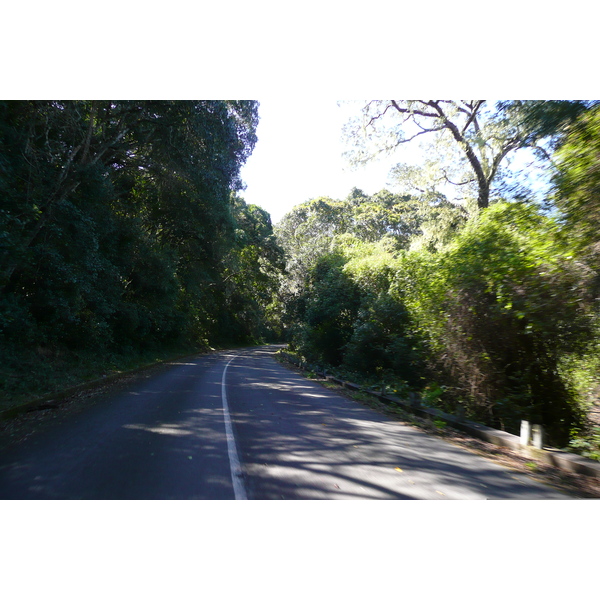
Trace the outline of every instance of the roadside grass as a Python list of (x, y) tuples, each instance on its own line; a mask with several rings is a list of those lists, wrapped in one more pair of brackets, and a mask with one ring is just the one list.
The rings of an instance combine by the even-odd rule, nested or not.
[(1, 367), (2, 383), (0, 383), (0, 411), (14, 408), (26, 403), (57, 394), (87, 383), (117, 375), (170, 360), (182, 355), (202, 352), (202, 348), (185, 346), (161, 350), (146, 351), (141, 353), (131, 353), (99, 355), (92, 352), (67, 354), (58, 352), (45, 354), (31, 351), (24, 351), (18, 355), (14, 355)]
[(251, 344), (216, 346), (181, 344), (165, 348), (147, 350), (142, 352), (130, 350), (119, 353), (72, 352), (56, 351), (41, 352), (30, 349), (22, 349), (19, 353), (15, 352), (0, 364), (0, 416), (5, 411), (5, 417), (23, 405), (77, 392), (82, 387), (102, 386), (106, 381), (181, 358), (215, 351), (247, 347)]

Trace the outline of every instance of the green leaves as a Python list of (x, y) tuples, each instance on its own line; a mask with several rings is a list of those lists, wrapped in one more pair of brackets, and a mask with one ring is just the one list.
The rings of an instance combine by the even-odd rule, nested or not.
[(594, 338), (594, 323), (584, 269), (569, 259), (570, 250), (562, 245), (555, 222), (540, 215), (532, 206), (497, 204), (472, 220), (450, 245), (435, 256), (422, 251), (409, 253), (400, 261), (392, 294), (407, 307), (412, 324), (425, 341), (435, 370), (451, 385), (455, 394), (469, 399), (471, 412), (483, 419), (489, 419), (489, 413), (514, 428), (520, 415), (534, 412), (559, 440), (566, 434), (568, 424), (577, 421), (573, 395), (558, 374), (560, 357), (569, 353), (584, 354)]
[(232, 194), (232, 212), (236, 227), (236, 243), (223, 259), (223, 284), (220, 291), (223, 295), (224, 302), (230, 315), (231, 330), (226, 333), (230, 340), (238, 342), (258, 341), (267, 337), (279, 337), (281, 333), (281, 324), (277, 312), (279, 286), (282, 273), (285, 266), (284, 253), (274, 236), (269, 214), (258, 206), (248, 205), (238, 195)]
[(582, 115), (580, 119), (570, 126), (556, 155), (558, 162), (558, 171), (555, 177), (557, 187), (555, 200), (563, 215), (572, 242), (577, 249), (597, 254), (597, 251), (593, 249), (598, 240), (598, 232), (600, 228), (600, 175), (598, 171), (598, 159), (600, 151), (600, 106), (597, 106)]
[[(257, 103), (250, 101), (128, 101), (0, 102), (0, 288), (3, 300), (0, 306), (0, 351), (34, 357), (34, 348), (51, 347), (50, 355), (73, 357), (75, 353), (93, 350), (101, 355), (181, 344), (217, 341), (227, 323), (253, 303), (261, 303), (272, 286), (272, 270), (280, 267), (281, 255), (274, 242), (268, 215), (253, 207), (237, 224), (248, 240), (239, 245), (230, 192), (240, 188), (239, 170), (256, 143)], [(232, 297), (228, 259), (238, 251), (242, 267), (255, 276), (237, 280), (238, 306), (222, 301)], [(244, 286), (251, 281), (256, 285), (251, 295)]]

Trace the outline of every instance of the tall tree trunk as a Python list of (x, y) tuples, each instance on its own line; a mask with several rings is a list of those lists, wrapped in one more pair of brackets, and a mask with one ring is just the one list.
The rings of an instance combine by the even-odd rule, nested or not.
[(479, 182), (478, 197), (478, 206), (480, 209), (487, 208), (489, 204), (490, 186), (489, 180), (484, 182)]

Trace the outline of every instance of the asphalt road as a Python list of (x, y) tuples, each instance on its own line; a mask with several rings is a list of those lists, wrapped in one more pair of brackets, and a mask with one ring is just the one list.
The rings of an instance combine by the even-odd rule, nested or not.
[(160, 374), (136, 379), (118, 390), (109, 391), (85, 410), (64, 417), (21, 442), (5, 448), (0, 456), (0, 499), (460, 499), (568, 499), (566, 495), (479, 456), (393, 420), (286, 369), (273, 359), (274, 347), (261, 347), (199, 356), (191, 360), (175, 362)]

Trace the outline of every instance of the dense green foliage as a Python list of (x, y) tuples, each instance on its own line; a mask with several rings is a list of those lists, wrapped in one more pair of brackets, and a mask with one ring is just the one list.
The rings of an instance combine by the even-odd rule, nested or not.
[[(0, 379), (3, 397), (48, 390), (148, 357), (221, 344), (250, 343), (283, 337), (306, 359), (374, 385), (419, 395), (423, 402), (517, 433), (521, 418), (545, 425), (551, 444), (574, 447), (592, 457), (600, 456), (600, 424), (590, 419), (590, 408), (600, 386), (600, 344), (598, 295), (600, 291), (599, 206), (600, 109), (594, 102), (502, 102), (494, 110), (482, 101), (370, 102), (363, 114), (372, 133), (357, 141), (359, 156), (372, 141), (397, 146), (427, 133), (434, 143), (423, 168), (399, 164), (392, 173), (400, 191), (369, 195), (356, 188), (343, 200), (321, 197), (297, 206), (273, 229), (268, 213), (243, 201), (240, 168), (256, 144), (257, 103), (228, 101), (0, 102)], [(510, 182), (504, 171), (505, 159), (523, 148), (532, 148), (552, 188), (541, 201)], [(450, 183), (459, 183), (460, 193), (452, 202), (443, 193)]]
[(586, 272), (557, 240), (554, 223), (528, 206), (503, 204), (495, 206), (470, 223), (443, 251), (435, 255), (417, 252), (405, 256), (395, 282), (394, 296), (404, 302), (424, 343), (424, 348), (432, 369), (447, 387), (446, 397), (450, 404), (462, 402), (473, 417), (517, 431), (520, 418), (543, 424), (553, 439), (564, 446), (568, 440), (567, 433), (581, 422), (574, 395), (560, 368), (566, 356), (585, 356), (593, 339), (592, 299), (588, 291)]
[[(355, 189), (345, 201), (320, 198), (294, 208), (275, 229), (281, 244), (290, 255), (285, 314), (291, 346), (308, 360), (340, 370), (368, 383), (378, 381), (398, 389), (420, 393), (423, 401), (450, 411), (460, 410), (476, 420), (517, 433), (521, 418), (543, 424), (552, 444), (590, 449), (598, 441), (588, 417), (590, 392), (598, 382), (598, 226), (595, 203), (600, 127), (598, 110), (589, 102), (514, 102), (501, 104), (497, 114), (487, 119), (489, 136), (500, 130), (507, 147), (535, 146), (541, 158), (554, 151), (558, 170), (548, 161), (545, 168), (554, 170), (554, 195), (545, 199), (551, 213), (521, 194), (496, 199), (489, 207), (481, 199), (481, 186), (475, 186), (461, 208), (430, 188), (418, 195), (396, 195), (385, 190), (370, 197)], [(452, 165), (438, 167), (448, 174)], [(380, 115), (386, 104), (377, 104)], [(477, 143), (473, 132), (468, 143)], [(490, 182), (496, 172), (488, 171)]]
[(569, 234), (575, 238), (577, 246), (582, 250), (598, 254), (598, 233), (600, 229), (600, 137), (598, 133), (600, 129), (600, 105), (588, 111), (569, 128), (569, 132), (556, 154), (560, 168), (555, 177), (557, 185), (556, 203), (561, 212)]
[(2, 387), (7, 394), (48, 389), (55, 371), (67, 380), (71, 369), (75, 379), (82, 376), (81, 365), (87, 365), (93, 371), (149, 352), (204, 347), (209, 344), (256, 341), (267, 332), (265, 315), (282, 263), (281, 252), (274, 243), (269, 215), (234, 195), (242, 187), (238, 171), (256, 144), (257, 102), (193, 101), (103, 101), (33, 102), (17, 101), (0, 103), (0, 342)]

